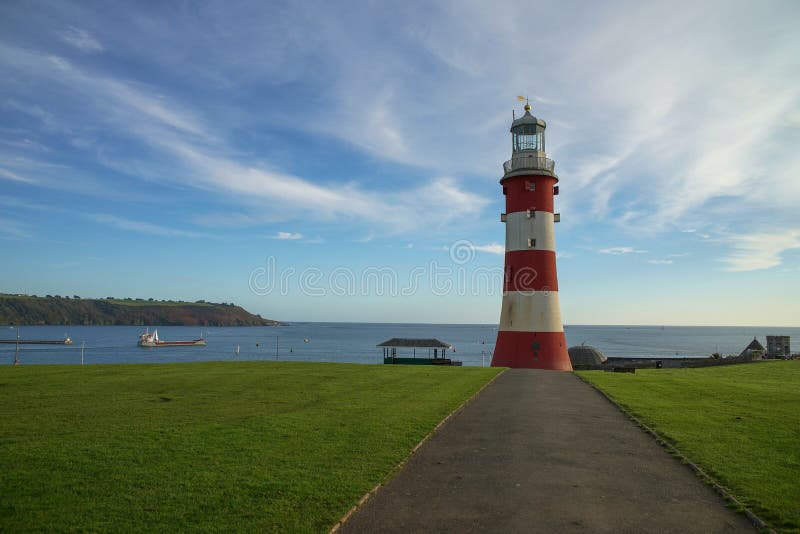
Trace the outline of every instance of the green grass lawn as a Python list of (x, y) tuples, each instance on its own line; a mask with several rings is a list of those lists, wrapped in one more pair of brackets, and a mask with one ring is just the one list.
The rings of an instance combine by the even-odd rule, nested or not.
[(0, 531), (256, 531), (326, 531), (366, 492), (383, 479), (436, 424), (496, 374), (497, 369), (351, 365), (344, 364), (251, 362), (247, 363), (188, 363), (161, 365), (0, 366)]
[(599, 387), (661, 435), (716, 479), (741, 501), (775, 528), (789, 532), (800, 532), (800, 360), (708, 368), (661, 370), (637, 370), (636, 374), (608, 373), (600, 371), (585, 371), (578, 374)]

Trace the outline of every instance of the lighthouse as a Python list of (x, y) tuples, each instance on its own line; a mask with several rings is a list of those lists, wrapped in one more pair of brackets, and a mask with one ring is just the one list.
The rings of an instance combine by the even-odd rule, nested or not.
[(554, 162), (547, 157), (545, 150), (545, 122), (530, 114), (531, 106), (526, 102), (524, 115), (511, 123), (512, 158), (504, 163), (504, 175), (500, 182), (506, 202), (506, 212), (500, 215), (506, 226), (503, 296), (498, 333), (491, 365), (518, 368), (533, 368), (572, 371), (562, 325), (557, 278), (554, 224), (560, 220), (560, 214), (554, 213), (554, 197), (559, 194), (558, 178), (554, 171)]

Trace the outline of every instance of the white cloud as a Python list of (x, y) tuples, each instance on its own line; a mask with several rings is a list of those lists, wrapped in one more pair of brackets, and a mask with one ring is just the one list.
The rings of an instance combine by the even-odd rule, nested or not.
[(9, 99), (4, 101), (2, 105), (3, 109), (14, 111), (28, 115), (40, 121), (46, 131), (51, 131), (55, 129), (57, 122), (55, 116), (50, 112), (37, 105), (30, 105)]
[(456, 218), (467, 218), (476, 214), (488, 203), (487, 199), (464, 190), (450, 178), (435, 178), (425, 185), (392, 193), (365, 190), (353, 183), (327, 187), (292, 175), (243, 164), (229, 158), (210, 155), (214, 150), (206, 151), (188, 142), (163, 133), (159, 138), (149, 137), (164, 149), (181, 158), (192, 169), (194, 180), (191, 185), (217, 191), (223, 191), (246, 198), (263, 198), (278, 202), (275, 207), (276, 211), (286, 210), (287, 218), (302, 210), (316, 218), (343, 218), (367, 220), (387, 228), (391, 233), (399, 233), (426, 226), (443, 225)]
[(628, 246), (624, 246), (620, 247), (612, 247), (600, 249), (599, 248), (598, 252), (603, 254), (618, 255), (630, 254), (634, 253), (639, 254), (647, 253), (647, 251), (638, 249)]
[(82, 29), (71, 26), (68, 29), (58, 34), (61, 39), (71, 45), (85, 52), (100, 52), (104, 50), (104, 48), (101, 43), (88, 32)]
[(18, 221), (10, 218), (0, 217), (0, 239), (7, 240), (21, 240), (31, 238), (32, 234), (29, 229)]
[(505, 255), (505, 246), (498, 243), (491, 243), (482, 245), (478, 245), (469, 241), (463, 240), (458, 240), (452, 245), (445, 245), (441, 247), (441, 249), (449, 252), (456, 257), (460, 258), (466, 255), (465, 250), (471, 251), (469, 253), (480, 252), (501, 255)]
[(373, 241), (375, 238), (375, 233), (371, 230), (368, 234), (355, 240), (355, 242), (362, 243), (367, 243)]
[(260, 218), (254, 215), (239, 213), (210, 212), (194, 216), (191, 221), (195, 224), (207, 227), (220, 228), (238, 228), (254, 226), (261, 223), (272, 222), (269, 218)]
[(681, 230), (682, 233), (691, 234), (691, 235), (704, 240), (712, 238), (711, 237), (711, 235), (707, 233), (701, 232), (694, 228), (689, 228), (691, 229), (687, 229)]
[(472, 248), (477, 251), (483, 252), (500, 255), (505, 255), (505, 246), (501, 244), (497, 243), (490, 243), (492, 244), (480, 245), (473, 245)]
[[(790, 212), (800, 195), (796, 164), (786, 165), (798, 145), (799, 74), (794, 67), (800, 41), (794, 25), (799, 8), (790, 2), (765, 11), (751, 4), (709, 1), (679, 13), (666, 3), (586, 5), (583, 17), (574, 17), (556, 2), (537, 7), (537, 16), (565, 23), (546, 26), (530, 41), (530, 17), (508, 15), (526, 10), (523, 2), (504, 3), (501, 9), (477, 2), (446, 2), (421, 13), (412, 6), (396, 8), (389, 19), (381, 9), (367, 6), (344, 15), (336, 6), (321, 3), (276, 9), (216, 11), (203, 39), (178, 31), (187, 26), (181, 16), (175, 25), (119, 14), (135, 28), (114, 37), (136, 53), (143, 30), (161, 53), (145, 58), (160, 72), (180, 72), (213, 91), (225, 86), (248, 98), (247, 90), (294, 81), (303, 97), (280, 99), (280, 109), (266, 108), (251, 114), (234, 109), (230, 117), (206, 115), (230, 103), (188, 103), (162, 89), (79, 72), (61, 57), (29, 69), (58, 83), (73, 84), (112, 117), (121, 136), (128, 121), (137, 137), (178, 158), (189, 170), (175, 181), (245, 198), (249, 194), (285, 205), (286, 211), (309, 210), (323, 217), (369, 221), (397, 232), (451, 223), (425, 214), (437, 211), (435, 201), (418, 201), (431, 189), (412, 183), (383, 193), (344, 178), (343, 188), (302, 178), (294, 169), (243, 155), (225, 131), (276, 126), (328, 134), (360, 148), (376, 160), (402, 162), (433, 176), (453, 176), (442, 201), (468, 207), (473, 215), (487, 205), (480, 196), (469, 196), (476, 180), (496, 180), (500, 163), (510, 155), (507, 129), (516, 93), (535, 90), (534, 112), (548, 121), (548, 146), (562, 180), (561, 208), (575, 224), (627, 213), (618, 223), (622, 232), (661, 231), (702, 224), (709, 205), (767, 207), (778, 215)], [(173, 134), (216, 166), (248, 176), (228, 178), (182, 152), (165, 134)], [(71, 27), (62, 37), (91, 52), (103, 46), (85, 30)], [(323, 203), (300, 199), (299, 191), (317, 184)], [(527, 41), (537, 54), (508, 54)], [(200, 7), (197, 20), (209, 19), (211, 8)], [(324, 107), (306, 100), (316, 90)], [(90, 28), (101, 28), (97, 20), (81, 23)], [(735, 221), (735, 210), (723, 215)]]
[(271, 236), (272, 239), (285, 240), (298, 240), (303, 238), (303, 235), (300, 233), (286, 232), (280, 231), (273, 236)]
[(20, 208), (28, 210), (35, 210), (39, 211), (44, 210), (52, 210), (53, 207), (42, 204), (28, 202), (19, 198), (10, 196), (0, 195), (0, 205), (2, 205), (11, 208)]
[[(93, 117), (88, 112), (83, 118), (87, 123), (92, 117), (107, 129), (112, 127), (121, 135), (131, 136), (169, 157), (179, 167), (166, 176), (159, 172), (157, 180), (170, 179), (182, 185), (230, 194), (249, 201), (260, 198), (272, 201), (275, 213), (284, 213), (284, 219), (295, 217), (300, 210), (316, 218), (367, 220), (393, 233), (400, 233), (426, 226), (437, 227), (459, 218), (473, 218), (490, 200), (466, 190), (460, 183), (448, 176), (435, 177), (419, 185), (389, 192), (385, 190), (367, 190), (352, 182), (325, 185), (275, 169), (259, 162), (249, 162), (233, 149), (218, 130), (213, 131), (194, 112), (155, 95), (150, 88), (83, 71), (63, 59), (0, 45), (0, 59), (31, 74), (48, 77), (54, 84), (61, 84), (64, 89), (92, 95)], [(385, 141), (397, 149), (403, 143), (387, 134)], [(47, 63), (56, 65), (57, 69), (47, 68)]]
[(311, 244), (321, 244), (325, 242), (324, 239), (318, 236), (313, 238), (306, 238), (303, 234), (295, 232), (286, 232), (280, 231), (268, 238), (272, 239), (281, 240), (298, 241), (302, 241), (302, 243)]
[(21, 176), (9, 170), (0, 168), (0, 176), (9, 180), (14, 181), (25, 183), (35, 183), (34, 180)]
[(781, 232), (771, 232), (755, 233), (731, 236), (727, 239), (733, 248), (732, 252), (721, 260), (727, 264), (725, 270), (735, 272), (749, 271), (767, 269), (781, 265), (782, 261), (782, 255), (787, 251), (800, 248), (800, 228), (785, 229)]
[(652, 259), (647, 261), (647, 263), (657, 265), (670, 265), (674, 263), (674, 261), (670, 259), (666, 259), (660, 260)]
[[(149, 93), (147, 87), (84, 71), (63, 58), (0, 44), (0, 62), (38, 78), (43, 78), (63, 88), (69, 96), (84, 95), (85, 106), (81, 110), (83, 120), (90, 124), (94, 121), (119, 128), (119, 133), (124, 133), (126, 125), (132, 128), (140, 127), (147, 121), (162, 127), (166, 126), (177, 131), (196, 135), (207, 140), (213, 140), (213, 136), (207, 134), (200, 121), (189, 111)], [(68, 126), (56, 125), (57, 119), (53, 112), (45, 110), (38, 106), (8, 100), (4, 106), (35, 116), (52, 129), (70, 130)], [(91, 99), (86, 99), (86, 95), (91, 95)]]
[(166, 237), (184, 237), (195, 238), (208, 237), (205, 234), (159, 225), (147, 222), (129, 219), (113, 215), (96, 213), (98, 214), (83, 214), (83, 216), (96, 222), (113, 227), (124, 230)]

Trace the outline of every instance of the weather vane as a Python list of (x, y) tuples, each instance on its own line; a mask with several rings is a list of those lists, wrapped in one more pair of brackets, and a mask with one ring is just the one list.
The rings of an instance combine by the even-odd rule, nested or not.
[(524, 108), (527, 112), (531, 110), (531, 106), (530, 106), (528, 97), (520, 95), (517, 95), (517, 100), (521, 102), (525, 100), (525, 104)]

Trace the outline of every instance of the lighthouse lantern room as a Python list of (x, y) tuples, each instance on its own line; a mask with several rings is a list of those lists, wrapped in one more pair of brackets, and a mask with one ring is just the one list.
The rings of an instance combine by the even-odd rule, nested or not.
[(505, 264), (503, 294), (500, 321), (492, 365), (519, 368), (536, 368), (558, 370), (571, 370), (561, 318), (556, 267), (556, 256), (554, 223), (560, 221), (560, 215), (554, 212), (554, 196), (558, 194), (558, 178), (554, 171), (554, 163), (545, 153), (545, 122), (530, 113), (531, 107), (526, 102), (524, 115), (512, 122), (512, 158), (503, 164), (504, 174), (500, 182), (506, 199), (506, 213), (500, 215), (506, 226)]

